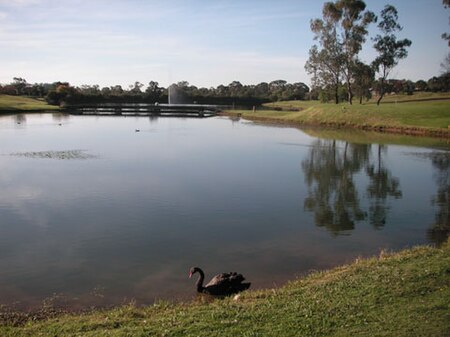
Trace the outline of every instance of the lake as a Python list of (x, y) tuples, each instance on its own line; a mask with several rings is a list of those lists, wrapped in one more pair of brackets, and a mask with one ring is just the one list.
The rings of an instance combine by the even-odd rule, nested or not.
[[(126, 303), (149, 304), (157, 300), (189, 300), (195, 297), (195, 281), (187, 278), (190, 266), (201, 266), (208, 278), (220, 272), (235, 271), (243, 273), (254, 289), (278, 286), (307, 272), (333, 267), (361, 257), (379, 254), (382, 249), (397, 250), (419, 244), (438, 244), (445, 240), (449, 229), (450, 145), (444, 142), (440, 148), (399, 145), (381, 145), (387, 136), (346, 131), (329, 134), (319, 131), (257, 124), (249, 121), (219, 117), (201, 119), (75, 116), (49, 113), (0, 116), (0, 303), (27, 311), (49, 303), (77, 309)], [(399, 137), (399, 142), (410, 143), (410, 138)]]

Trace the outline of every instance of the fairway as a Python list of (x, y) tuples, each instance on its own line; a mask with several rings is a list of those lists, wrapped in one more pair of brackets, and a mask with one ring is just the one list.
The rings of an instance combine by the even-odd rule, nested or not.
[(21, 96), (1, 95), (0, 93), (0, 113), (5, 112), (23, 112), (42, 111), (53, 110), (51, 111), (59, 110), (59, 106), (50, 105), (45, 102), (45, 100)]

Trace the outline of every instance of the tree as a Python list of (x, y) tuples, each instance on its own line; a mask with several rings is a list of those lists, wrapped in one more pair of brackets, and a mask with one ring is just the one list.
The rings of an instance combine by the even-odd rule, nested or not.
[(124, 91), (122, 87), (120, 86), (122, 85), (114, 85), (116, 86), (112, 86), (110, 87), (111, 91), (110, 89), (110, 94), (114, 96), (119, 96), (123, 95)]
[(442, 71), (443, 75), (444, 74), (450, 73), (450, 53), (448, 53), (446, 57), (442, 63), (440, 64)]
[(90, 96), (100, 95), (101, 91), (99, 85), (81, 85), (81, 87), (79, 89), (81, 93), (81, 94), (86, 95), (92, 95)]
[(243, 85), (238, 81), (232, 81), (228, 86), (230, 95), (233, 97), (239, 97), (243, 96), (242, 93), (243, 89)]
[(228, 86), (220, 85), (215, 89), (215, 95), (219, 97), (225, 97), (229, 96), (229, 90)]
[(52, 105), (63, 105), (66, 103), (71, 103), (77, 94), (77, 90), (73, 87), (72, 88), (68, 82), (54, 82), (52, 90), (51, 88), (45, 98), (47, 102)]
[(266, 82), (262, 82), (258, 84), (254, 87), (255, 96), (260, 97), (265, 97), (269, 96), (269, 84)]
[(34, 83), (30, 88), (29, 93), (31, 96), (38, 97), (43, 97), (48, 93), (48, 89), (47, 89), (45, 84), (41, 83)]
[(110, 96), (111, 94), (111, 88), (107, 87), (103, 87), (100, 91), (101, 96), (104, 98), (106, 98)]
[(414, 91), (415, 87), (415, 84), (410, 80), (404, 80), (400, 83), (402, 83), (402, 90), (401, 88), (402, 93), (409, 95), (412, 95)]
[(333, 18), (326, 14), (326, 3), (323, 9), (323, 19), (315, 19), (311, 21), (310, 26), (311, 30), (315, 34), (314, 39), (318, 41), (321, 49), (317, 45), (313, 45), (309, 52), (309, 58), (305, 65), (306, 71), (312, 75), (312, 81), (313, 87), (317, 88), (330, 87), (334, 88), (335, 103), (339, 104), (339, 98), (338, 91), (341, 80), (341, 74), (343, 63), (343, 57), (342, 46), (339, 42), (337, 30)]
[(270, 97), (273, 101), (278, 101), (283, 99), (284, 98), (284, 94), (287, 88), (287, 81), (283, 80), (275, 80), (269, 83)]
[(151, 99), (156, 101), (159, 100), (163, 90), (159, 87), (159, 83), (155, 81), (150, 81), (148, 84), (148, 86), (145, 92)]
[(372, 67), (356, 59), (354, 66), (354, 80), (353, 84), (355, 93), (360, 99), (360, 104), (362, 104), (363, 97), (367, 100), (371, 98), (371, 90), (375, 77), (375, 73)]
[(403, 29), (398, 23), (398, 13), (395, 7), (387, 4), (381, 12), (381, 20), (378, 25), (382, 35), (378, 34), (373, 40), (375, 49), (379, 54), (373, 62), (373, 66), (380, 75), (379, 81), (380, 87), (380, 95), (377, 101), (377, 105), (379, 105), (385, 93), (385, 83), (392, 69), (398, 64), (399, 60), (406, 58), (408, 54), (407, 49), (412, 43), (409, 39), (398, 40), (394, 33)]
[(423, 80), (419, 80), (415, 82), (415, 89), (419, 91), (426, 91), (428, 89), (427, 82), (426, 82)]
[[(315, 45), (309, 50), (309, 58), (305, 65), (305, 68), (308, 73), (312, 75), (312, 87), (318, 89), (325, 87), (332, 87), (334, 92), (335, 103), (339, 104), (339, 86), (341, 82), (341, 69), (342, 63), (338, 45), (335, 45), (331, 44), (329, 48), (325, 47), (319, 51), (318, 47)], [(326, 46), (328, 43), (323, 42)]]
[(182, 80), (184, 81), (180, 81), (175, 84), (180, 88), (185, 88), (189, 87), (189, 83), (190, 82), (186, 81)]
[(28, 85), (27, 81), (23, 78), (18, 77), (14, 77), (13, 80), (12, 86), (14, 87), (16, 96), (17, 95), (21, 95), (25, 94), (25, 89)]
[(306, 95), (309, 91), (309, 87), (305, 84), (301, 82), (297, 82), (299, 83), (293, 83), (292, 85), (288, 84), (289, 85), (287, 86), (292, 88), (291, 96), (287, 99), (304, 100), (306, 96)]
[(430, 91), (435, 92), (446, 92), (450, 90), (450, 72), (437, 77), (433, 77), (429, 80), (427, 84)]
[[(448, 45), (450, 48), (450, 34), (448, 33), (443, 33), (441, 36), (443, 39), (448, 41)], [(443, 0), (443, 4), (445, 8), (449, 8), (450, 6), (450, 0)]]
[(322, 14), (324, 19), (316, 19), (311, 21), (311, 30), (315, 35), (314, 39), (319, 41), (321, 49), (314, 45), (310, 50), (310, 56), (305, 66), (306, 71), (313, 75), (313, 82), (314, 86), (334, 86), (335, 100), (338, 104), (338, 90), (341, 80), (344, 79), (347, 86), (347, 100), (352, 105), (353, 92), (352, 87), (353, 73), (357, 56), (361, 49), (367, 34), (367, 28), (370, 23), (376, 20), (375, 15), (369, 11), (365, 11), (366, 5), (363, 0), (338, 0), (335, 2), (326, 2), (323, 7)]
[(348, 102), (352, 104), (353, 93), (352, 88), (353, 73), (357, 56), (361, 50), (366, 38), (368, 25), (377, 19), (372, 11), (365, 11), (366, 5), (363, 0), (339, 0), (334, 3), (330, 2), (325, 3), (323, 11), (324, 17), (335, 26), (339, 35), (336, 42), (342, 45), (342, 71), (347, 86), (348, 96)]
[(129, 85), (129, 93), (133, 95), (140, 95), (142, 93), (141, 88), (145, 85), (141, 83), (138, 81), (134, 81), (136, 82), (132, 85)]

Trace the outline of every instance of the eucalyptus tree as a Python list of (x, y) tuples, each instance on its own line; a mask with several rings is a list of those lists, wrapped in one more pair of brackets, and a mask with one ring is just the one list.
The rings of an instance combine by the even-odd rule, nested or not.
[(23, 78), (19, 77), (14, 77), (11, 85), (14, 87), (15, 93), (17, 95), (21, 95), (25, 94), (25, 89), (28, 85), (27, 81)]
[(145, 91), (145, 95), (148, 96), (146, 97), (152, 100), (157, 101), (159, 100), (162, 94), (163, 90), (163, 88), (159, 87), (159, 83), (155, 81), (150, 81), (148, 84), (148, 86)]
[(373, 40), (375, 49), (378, 53), (378, 55), (373, 62), (374, 69), (380, 74), (379, 80), (380, 88), (380, 95), (377, 101), (377, 105), (379, 105), (385, 93), (385, 86), (387, 78), (394, 67), (398, 64), (399, 60), (406, 58), (408, 54), (407, 49), (412, 43), (409, 39), (404, 39), (398, 40), (395, 34), (395, 32), (403, 30), (402, 29), (398, 22), (398, 13), (395, 7), (391, 5), (386, 5), (380, 15), (382, 20), (377, 24), (382, 34), (378, 34)]
[(364, 63), (356, 59), (354, 66), (354, 79), (353, 84), (354, 88), (354, 92), (359, 98), (361, 104), (364, 97), (367, 100), (371, 98), (371, 89), (373, 85), (375, 78), (375, 72), (371, 66)]
[(340, 42), (342, 45), (342, 55), (343, 64), (342, 71), (347, 85), (348, 95), (348, 102), (352, 104), (353, 93), (352, 88), (352, 84), (356, 60), (368, 33), (367, 29), (369, 24), (377, 20), (374, 13), (370, 11), (366, 11), (366, 5), (364, 1), (360, 0), (339, 0), (334, 3), (330, 2), (326, 3), (324, 7), (324, 15), (327, 15), (335, 24), (340, 34)]
[(427, 82), (426, 82), (423, 80), (419, 80), (415, 82), (415, 89), (417, 89), (419, 91), (426, 91), (428, 89)]
[[(321, 39), (317, 35), (315, 39), (319, 39), (322, 49), (319, 50), (318, 45), (313, 45), (309, 52), (309, 58), (305, 64), (305, 68), (308, 73), (312, 75), (312, 87), (315, 88), (332, 87), (334, 92), (335, 102), (337, 105), (339, 102), (339, 87), (341, 82), (342, 54), (340, 51), (340, 45), (336, 43), (333, 43), (336, 37), (335, 30), (321, 29)], [(324, 22), (315, 20), (311, 23), (311, 27), (322, 26)]]
[(269, 97), (270, 93), (270, 91), (269, 84), (266, 82), (262, 82), (256, 85), (255, 84), (254, 92), (256, 97)]
[(134, 95), (138, 95), (142, 94), (141, 88), (145, 85), (139, 82), (140, 81), (135, 81), (135, 83), (131, 85), (129, 85), (129, 93)]
[(228, 88), (230, 96), (235, 97), (241, 97), (242, 95), (243, 90), (244, 86), (241, 83), (241, 82), (234, 80), (236, 81), (232, 81), (228, 86)]
[[(448, 41), (448, 45), (450, 48), (450, 34), (448, 33), (444, 33), (440, 36), (442, 36), (442, 38)], [(443, 0), (443, 4), (446, 9), (449, 8), (450, 8), (450, 0)], [(450, 22), (450, 17), (449, 20)]]
[(305, 65), (306, 71), (312, 75), (312, 86), (315, 88), (321, 88), (327, 86), (334, 88), (335, 103), (339, 104), (339, 96), (338, 91), (341, 80), (343, 61), (342, 45), (339, 41), (337, 30), (333, 19), (326, 13), (326, 3), (323, 8), (323, 19), (317, 19), (311, 20), (310, 27), (314, 35), (314, 40), (318, 41), (319, 45), (313, 45), (309, 51), (309, 57)]
[(119, 96), (123, 95), (124, 91), (121, 85), (115, 85), (110, 87), (110, 94), (114, 96)]
[(286, 94), (288, 88), (287, 85), (287, 81), (283, 80), (274, 80), (269, 83), (270, 96), (269, 96), (273, 101), (277, 101), (283, 99), (284, 94)]
[[(324, 19), (316, 19), (311, 22), (311, 30), (315, 35), (314, 39), (318, 40), (322, 49), (317, 51), (310, 49), (310, 57), (307, 71), (314, 70), (312, 66), (314, 59), (320, 63), (327, 62), (327, 65), (322, 64), (322, 67), (316, 67), (319, 71), (318, 76), (325, 75), (322, 68), (328, 69), (327, 73), (327, 77), (333, 78), (335, 83), (337, 78), (343, 76), (347, 86), (348, 96), (348, 102), (352, 104), (353, 93), (352, 86), (354, 65), (365, 41), (368, 31), (368, 25), (376, 20), (375, 14), (370, 11), (366, 11), (366, 5), (364, 1), (360, 0), (338, 0), (335, 2), (325, 2), (322, 13)], [(332, 69), (340, 75), (332, 74), (334, 76), (329, 76), (329, 63), (335, 63)]]

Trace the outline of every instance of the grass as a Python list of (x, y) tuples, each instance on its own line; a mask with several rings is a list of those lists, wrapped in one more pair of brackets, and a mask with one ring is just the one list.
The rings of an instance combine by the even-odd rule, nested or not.
[(450, 332), (449, 308), (450, 298), (449, 278), (450, 274), (450, 240), (440, 248), (422, 246), (392, 254), (383, 252), (377, 257), (357, 260), (353, 263), (327, 271), (317, 272), (277, 289), (244, 292), (237, 300), (231, 298), (209, 302), (200, 300), (185, 304), (172, 304), (164, 302), (141, 308), (131, 305), (91, 313), (66, 315), (40, 321), (29, 321), (19, 326), (9, 323), (0, 324), (0, 336), (399, 336), (445, 336)]
[(4, 95), (0, 94), (0, 112), (27, 112), (38, 111), (55, 110), (59, 110), (59, 107), (57, 106), (48, 105), (44, 100), (20, 96)]
[[(450, 99), (450, 93), (446, 92), (416, 92), (412, 95), (402, 94), (393, 94), (384, 96), (381, 104), (387, 103), (398, 102), (414, 101), (421, 100), (431, 100)], [(373, 97), (368, 103), (375, 103), (378, 97)]]
[(362, 104), (356, 102), (352, 105), (345, 103), (336, 105), (331, 103), (326, 104), (315, 101), (291, 101), (271, 103), (265, 105), (266, 110), (231, 110), (226, 112), (230, 114), (241, 114), (243, 118), (291, 124), (357, 128), (368, 130), (386, 131), (400, 133), (431, 135), (437, 135), (445, 138), (450, 137), (450, 97), (439, 94), (424, 93), (411, 96), (391, 96), (382, 104), (378, 106), (373, 102)]

